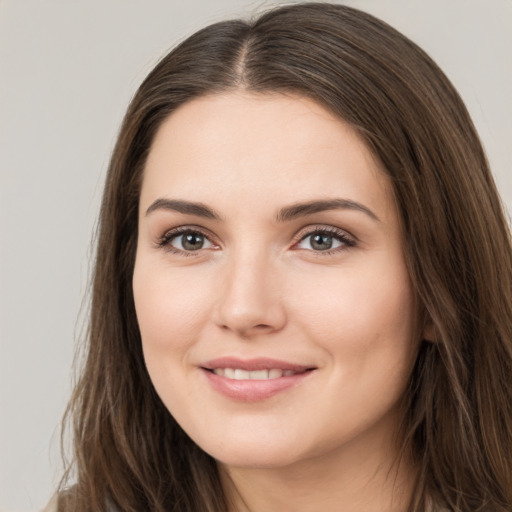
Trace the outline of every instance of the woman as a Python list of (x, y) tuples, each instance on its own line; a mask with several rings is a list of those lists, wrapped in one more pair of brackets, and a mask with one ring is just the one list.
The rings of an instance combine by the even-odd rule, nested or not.
[(508, 511), (512, 508), (512, 262), (509, 231), (479, 139), (459, 96), (437, 66), (408, 39), (369, 15), (348, 7), (315, 3), (278, 8), (252, 22), (232, 21), (213, 25), (191, 36), (162, 60), (144, 81), (129, 107), (112, 158), (103, 199), (94, 279), (87, 360), (67, 413), (74, 426), (76, 483), (60, 497), (60, 510), (301, 511), (320, 510), (369, 511), (479, 510)]

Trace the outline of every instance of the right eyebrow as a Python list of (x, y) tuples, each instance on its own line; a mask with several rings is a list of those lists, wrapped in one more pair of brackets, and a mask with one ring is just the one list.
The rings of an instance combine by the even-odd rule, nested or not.
[(153, 212), (161, 209), (166, 210), (177, 211), (175, 212), (216, 220), (221, 220), (221, 216), (211, 208), (201, 203), (192, 202), (181, 200), (159, 198), (152, 203), (148, 208), (145, 215), (147, 216)]

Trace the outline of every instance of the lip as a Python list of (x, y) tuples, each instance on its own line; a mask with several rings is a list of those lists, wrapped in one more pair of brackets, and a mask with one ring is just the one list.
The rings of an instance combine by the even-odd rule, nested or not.
[[(312, 366), (304, 365), (268, 358), (256, 358), (247, 360), (230, 357), (221, 357), (201, 364), (200, 368), (213, 389), (224, 396), (237, 401), (254, 402), (268, 399), (301, 383), (310, 376), (316, 368)], [(231, 368), (249, 371), (280, 369), (284, 371), (289, 370), (296, 372), (295, 374), (266, 380), (234, 380), (213, 373), (214, 368)]]
[(289, 370), (297, 372), (302, 372), (314, 368), (313, 366), (303, 365), (270, 358), (261, 358), (243, 359), (232, 357), (221, 357), (205, 362), (200, 367), (210, 370), (217, 368), (238, 368), (248, 371), (267, 370), (274, 369)]

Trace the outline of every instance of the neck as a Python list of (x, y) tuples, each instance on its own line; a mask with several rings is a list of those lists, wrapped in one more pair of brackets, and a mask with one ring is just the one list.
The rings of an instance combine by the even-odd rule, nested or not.
[(380, 439), (379, 447), (370, 439), (366, 438), (363, 443), (355, 441), (348, 446), (329, 451), (327, 455), (316, 456), (281, 467), (257, 468), (219, 466), (220, 474), (230, 505), (229, 512), (316, 512), (320, 509), (324, 512), (336, 511), (351, 512), (407, 512), (414, 485), (415, 474), (414, 467), (409, 456), (398, 457), (398, 450), (391, 448), (396, 444)]

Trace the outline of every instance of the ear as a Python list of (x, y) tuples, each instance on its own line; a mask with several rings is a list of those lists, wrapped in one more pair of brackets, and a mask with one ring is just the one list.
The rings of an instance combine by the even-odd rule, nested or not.
[(437, 335), (435, 326), (431, 319), (429, 318), (426, 322), (422, 334), (422, 339), (429, 342), (434, 343), (435, 343), (439, 340)]

